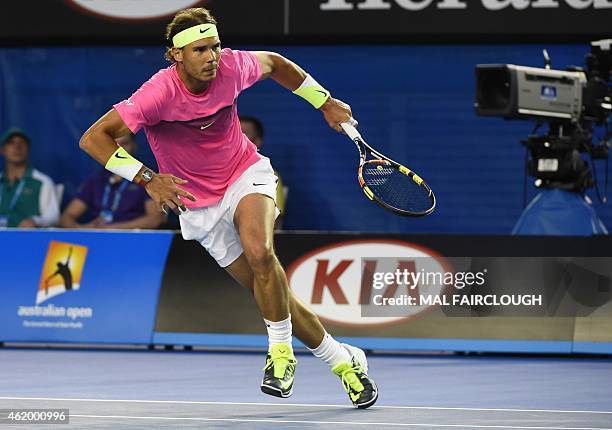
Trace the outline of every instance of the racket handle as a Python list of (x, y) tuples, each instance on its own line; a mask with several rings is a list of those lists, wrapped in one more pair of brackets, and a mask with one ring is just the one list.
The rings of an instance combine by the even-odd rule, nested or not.
[(357, 122), (354, 118), (350, 118), (349, 122), (341, 123), (340, 125), (347, 135), (353, 140), (358, 139), (362, 139), (361, 135), (354, 126), (358, 123)]

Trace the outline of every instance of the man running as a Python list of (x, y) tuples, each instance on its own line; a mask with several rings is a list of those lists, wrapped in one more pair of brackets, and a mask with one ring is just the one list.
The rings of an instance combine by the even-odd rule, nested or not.
[[(376, 384), (367, 374), (367, 360), (362, 350), (336, 341), (326, 332), (316, 315), (297, 299), (290, 291), (285, 273), (274, 252), (273, 241), (274, 222), (278, 212), (275, 206), (276, 180), (269, 160), (258, 153), (254, 144), (241, 132), (236, 103), (239, 93), (261, 80), (269, 77), (320, 109), (329, 126), (341, 132), (340, 123), (353, 120), (350, 107), (330, 94), (300, 67), (277, 53), (238, 51), (221, 47), (215, 19), (205, 8), (192, 8), (178, 12), (167, 27), (166, 36), (168, 43), (166, 57), (173, 65), (157, 72), (129, 98), (117, 104), (89, 128), (80, 140), (80, 147), (115, 174), (142, 185), (162, 211), (172, 210), (179, 215), (183, 239), (197, 241), (242, 285), (252, 291), (267, 328), (269, 347), (261, 388), (264, 393), (280, 397), (289, 397), (292, 392), (296, 363), (291, 344), (293, 333), (318, 357), (327, 362), (339, 377), (353, 404), (362, 409), (374, 404), (379, 396)], [(156, 174), (117, 145), (114, 139), (144, 129), (161, 173)]]

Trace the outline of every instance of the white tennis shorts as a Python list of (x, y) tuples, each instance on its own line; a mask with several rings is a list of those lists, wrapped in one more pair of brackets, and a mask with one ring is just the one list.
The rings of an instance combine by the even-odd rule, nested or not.
[[(179, 216), (182, 236), (186, 240), (196, 240), (205, 248), (221, 267), (226, 267), (236, 260), (243, 253), (243, 249), (238, 232), (233, 222), (236, 209), (241, 199), (248, 194), (259, 193), (270, 197), (276, 202), (276, 188), (277, 178), (268, 158), (264, 157), (247, 169), (227, 190), (221, 201), (214, 205), (205, 207), (188, 209)], [(280, 213), (276, 207), (276, 217)]]

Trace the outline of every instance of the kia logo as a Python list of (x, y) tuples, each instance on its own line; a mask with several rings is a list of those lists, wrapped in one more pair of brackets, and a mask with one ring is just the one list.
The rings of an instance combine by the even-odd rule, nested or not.
[[(422, 246), (396, 240), (375, 239), (342, 242), (316, 249), (293, 262), (286, 270), (290, 288), (299, 299), (308, 304), (320, 318), (338, 325), (355, 326), (373, 326), (392, 323), (418, 316), (434, 306), (413, 306), (400, 316), (382, 317), (372, 316), (362, 317), (362, 307), (376, 302), (374, 296), (396, 297), (405, 294), (419, 294), (419, 286), (415, 285), (410, 288), (406, 286), (390, 285), (381, 290), (376, 288), (373, 275), (378, 272), (410, 271), (447, 272), (452, 271), (451, 265), (439, 254)], [(442, 295), (444, 287), (440, 286), (437, 290), (427, 290), (429, 295)]]
[(101, 17), (122, 20), (149, 20), (158, 19), (170, 16), (183, 9), (203, 4), (206, 1), (182, 0), (149, 0), (145, 1), (139, 0), (65, 0), (70, 5), (75, 6), (82, 11), (88, 12)]

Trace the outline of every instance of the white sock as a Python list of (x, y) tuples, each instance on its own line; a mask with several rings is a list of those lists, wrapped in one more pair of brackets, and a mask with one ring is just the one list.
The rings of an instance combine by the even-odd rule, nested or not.
[(324, 338), (318, 347), (310, 350), (316, 357), (321, 359), (332, 367), (334, 367), (342, 362), (350, 362), (351, 358), (350, 354), (342, 345), (326, 332), (325, 333)]
[(281, 321), (275, 322), (264, 319), (266, 326), (268, 334), (269, 340), (269, 346), (281, 343), (287, 344), (291, 346), (292, 340), (292, 332), (291, 315), (286, 319)]

